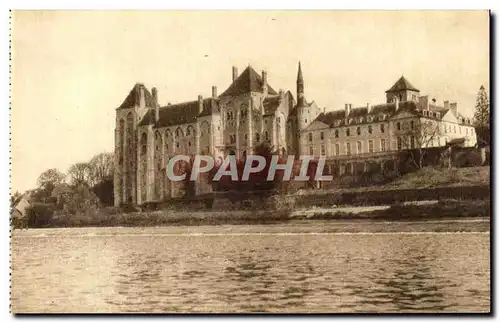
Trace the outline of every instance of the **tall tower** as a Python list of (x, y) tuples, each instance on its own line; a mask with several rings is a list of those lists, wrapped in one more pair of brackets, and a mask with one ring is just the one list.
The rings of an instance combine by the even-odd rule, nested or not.
[(297, 113), (297, 126), (298, 126), (297, 130), (300, 131), (304, 130), (312, 121), (313, 116), (311, 114), (310, 107), (305, 98), (304, 87), (304, 81), (300, 61), (298, 66), (297, 85), (297, 107), (296, 105)]
[(305, 97), (304, 88), (304, 81), (300, 62), (299, 60), (297, 79), (296, 83), (297, 87), (297, 103), (296, 107), (297, 111), (297, 118), (296, 122), (297, 128), (296, 127), (297, 135), (297, 142), (296, 151), (300, 154), (304, 154), (303, 147), (303, 139), (301, 133), (307, 126), (311, 123), (312, 115), (310, 115), (310, 110), (309, 106), (306, 101)]
[(296, 84), (297, 86), (297, 106), (300, 107), (304, 106), (305, 105), (304, 88), (304, 83), (303, 76), (301, 68), (301, 64), (299, 60), (298, 68), (298, 72)]

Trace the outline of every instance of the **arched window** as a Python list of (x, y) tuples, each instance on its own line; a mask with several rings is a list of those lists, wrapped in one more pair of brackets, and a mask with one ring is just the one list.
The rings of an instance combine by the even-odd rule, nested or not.
[(142, 155), (146, 154), (147, 150), (147, 137), (146, 133), (142, 133), (141, 135), (141, 139), (140, 143), (141, 147), (141, 153)]

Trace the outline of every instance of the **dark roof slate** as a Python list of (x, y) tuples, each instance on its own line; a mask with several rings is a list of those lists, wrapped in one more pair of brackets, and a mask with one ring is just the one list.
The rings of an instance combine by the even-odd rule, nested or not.
[(148, 110), (142, 121), (140, 122), (139, 126), (154, 124), (156, 128), (165, 127), (173, 125), (195, 122), (197, 117), (207, 116), (219, 111), (218, 100), (213, 98), (203, 99), (203, 109), (200, 114), (198, 110), (198, 102), (197, 100), (161, 107), (159, 111), (159, 121), (155, 124), (154, 116), (154, 109)]
[[(262, 93), (262, 86), (263, 82), (261, 76), (249, 65), (236, 79), (220, 96), (234, 96), (245, 93), (254, 92), (258, 92)], [(276, 95), (277, 93), (268, 83), (268, 95)]]
[(119, 109), (131, 108), (137, 105), (139, 105), (140, 101), (140, 93), (141, 87), (144, 91), (145, 101), (146, 107), (154, 108), (155, 106), (155, 102), (152, 95), (143, 84), (139, 83), (136, 83), (132, 89), (130, 91), (128, 95), (123, 102), (118, 108)]
[[(390, 103), (373, 106), (370, 110), (370, 114), (367, 107), (360, 107), (351, 109), (349, 114), (347, 120), (351, 119), (355, 119), (357, 121), (353, 124), (359, 124), (359, 118), (363, 118), (362, 119), (361, 123), (369, 123), (374, 121), (368, 121), (368, 116), (375, 117), (383, 115), (392, 116), (395, 112), (395, 103)], [(342, 126), (346, 125), (345, 110), (337, 110), (325, 113), (322, 113), (315, 119), (324, 123), (330, 125), (330, 127), (337, 126)], [(399, 111), (417, 111), (415, 102), (411, 101), (404, 102), (399, 102)]]
[(386, 93), (391, 92), (397, 92), (403, 90), (411, 90), (419, 92), (421, 92), (413, 86), (404, 76), (401, 76), (401, 77), (390, 89), (386, 91)]
[(273, 114), (279, 106), (281, 103), (279, 95), (275, 95), (277, 96), (269, 96), (265, 98), (263, 102), (264, 108), (264, 114), (266, 115)]

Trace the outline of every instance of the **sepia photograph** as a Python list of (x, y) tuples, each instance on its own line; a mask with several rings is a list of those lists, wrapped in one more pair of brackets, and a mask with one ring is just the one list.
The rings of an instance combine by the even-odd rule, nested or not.
[(11, 10), (10, 15), (10, 311), (14, 314), (417, 314), (492, 314), (491, 275), (490, 40), (491, 12), (487, 10), (395, 10), (391, 11), (293, 10), (228, 11), (122, 10)]

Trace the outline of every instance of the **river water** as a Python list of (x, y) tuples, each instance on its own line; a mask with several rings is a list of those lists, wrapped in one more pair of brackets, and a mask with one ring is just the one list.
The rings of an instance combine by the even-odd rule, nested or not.
[[(259, 312), (289, 313), (396, 312), (490, 312), (490, 238), (487, 219), (459, 222), (359, 222), (310, 221), (265, 225), (187, 226), (152, 228), (79, 228), (14, 230), (12, 237), (11, 305), (13, 313), (81, 313), (132, 312), (216, 312), (220, 313)], [(451, 232), (445, 228), (465, 229), (470, 232)]]

